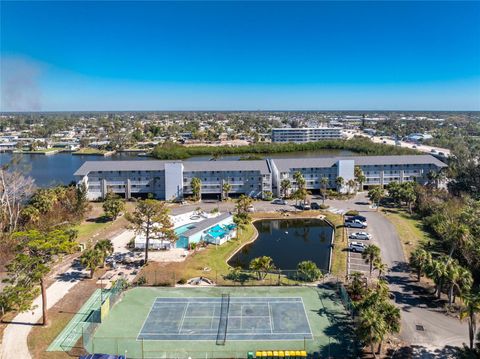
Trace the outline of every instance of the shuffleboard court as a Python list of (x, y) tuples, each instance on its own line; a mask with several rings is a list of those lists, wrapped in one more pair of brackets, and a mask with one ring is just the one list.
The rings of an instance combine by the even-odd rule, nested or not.
[[(302, 340), (313, 338), (303, 301), (301, 297), (229, 297), (226, 305), (221, 297), (181, 297), (173, 298), (157, 297), (154, 302), (137, 338), (141, 340), (172, 341), (176, 340), (203, 341), (218, 340), (219, 333), (225, 331), (225, 340), (232, 341)], [(224, 315), (222, 312), (228, 303)]]

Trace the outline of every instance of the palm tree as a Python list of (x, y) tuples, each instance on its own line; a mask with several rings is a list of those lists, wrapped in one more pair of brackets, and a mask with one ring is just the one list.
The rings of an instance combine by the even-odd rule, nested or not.
[(351, 282), (349, 286), (349, 291), (352, 298), (352, 300), (358, 300), (365, 294), (366, 288), (365, 278), (362, 272), (354, 272), (350, 274), (350, 278)]
[[(391, 334), (398, 333), (400, 330), (401, 318), (400, 309), (393, 304), (385, 301), (381, 306), (381, 311), (385, 322), (386, 330), (386, 334)], [(378, 349), (378, 353), (381, 354), (382, 349), (382, 345), (384, 337), (382, 335), (379, 345)]]
[(363, 183), (365, 182), (366, 178), (360, 166), (355, 166), (354, 171), (354, 176), (356, 181), (359, 185), (359, 187), (362, 191), (363, 187)]
[(373, 267), (375, 261), (380, 260), (381, 260), (380, 255), (380, 249), (378, 246), (374, 245), (368, 245), (362, 253), (362, 257), (365, 261), (366, 263), (370, 265), (370, 276), (372, 275)]
[(288, 196), (288, 193), (291, 188), (291, 183), (289, 179), (287, 178), (286, 178), (282, 180), (280, 185), (282, 197), (285, 198)]
[(444, 279), (447, 273), (447, 266), (448, 258), (447, 260), (443, 259), (436, 259), (438, 260), (433, 260), (430, 266), (428, 271), (429, 275), (434, 281), (436, 285), (436, 292), (437, 298), (440, 298)]
[(356, 181), (353, 179), (351, 179), (347, 181), (348, 193), (349, 195), (351, 190), (351, 189), (355, 189), (356, 187)]
[(99, 241), (95, 244), (94, 249), (98, 250), (101, 253), (102, 257), (102, 267), (104, 267), (107, 256), (113, 253), (114, 249), (112, 242), (108, 239), (104, 239)]
[(337, 191), (340, 191), (344, 185), (345, 183), (345, 181), (343, 177), (342, 176), (338, 176), (335, 180), (335, 181), (337, 187)]
[(200, 178), (196, 177), (194, 177), (193, 179), (192, 177), (191, 183), (192, 193), (195, 200), (198, 201), (201, 199), (201, 189), (202, 183)]
[(379, 278), (383, 276), (382, 275), (388, 271), (388, 265), (382, 262), (380, 258), (377, 258), (373, 263), (373, 265), (374, 269), (378, 271), (378, 276)]
[(387, 332), (387, 326), (381, 315), (378, 311), (373, 308), (368, 308), (361, 311), (360, 316), (358, 327), (358, 332), (359, 336), (364, 343), (370, 346), (372, 354), (375, 359), (377, 356), (374, 347), (376, 343), (380, 343)]
[(102, 262), (102, 256), (101, 252), (96, 249), (92, 248), (85, 250), (80, 257), (80, 261), (81, 265), (85, 267), (86, 269), (90, 271), (90, 278), (93, 279), (93, 275), (95, 271)]
[(263, 280), (265, 278), (269, 271), (273, 270), (275, 267), (272, 258), (267, 256), (261, 256), (263, 257), (258, 257), (251, 260), (249, 267), (252, 270), (257, 272), (257, 275), (259, 280)]
[(455, 292), (455, 288), (459, 293), (470, 290), (473, 280), (471, 272), (467, 269), (461, 266), (455, 261), (450, 261), (447, 265), (447, 269), (446, 278), (449, 285), (448, 294), (449, 306), (454, 302)]
[(460, 313), (460, 321), (468, 317), (469, 333), (469, 345), (470, 349), (473, 349), (474, 343), (477, 327), (477, 314), (480, 313), (480, 293), (476, 292), (477, 293), (470, 292), (463, 294), (462, 298), (464, 303), (464, 307)]
[(379, 204), (385, 193), (384, 189), (379, 186), (376, 186), (369, 190), (368, 195), (368, 196), (373, 203), (376, 203), (376, 209), (378, 212), (379, 206)]
[(321, 184), (322, 198), (322, 202), (324, 205), (326, 197), (326, 193), (327, 187), (329, 183), (329, 178), (327, 177), (322, 177), (320, 182)]
[(431, 265), (432, 259), (431, 253), (424, 250), (425, 249), (418, 248), (411, 254), (410, 261), (410, 266), (416, 269), (417, 273), (417, 281), (419, 282), (421, 278), (422, 273), (424, 273), (425, 269), (429, 267)]
[(225, 200), (228, 200), (229, 196), (229, 192), (230, 192), (232, 187), (230, 183), (228, 182), (224, 182), (222, 186), (222, 190), (224, 197)]

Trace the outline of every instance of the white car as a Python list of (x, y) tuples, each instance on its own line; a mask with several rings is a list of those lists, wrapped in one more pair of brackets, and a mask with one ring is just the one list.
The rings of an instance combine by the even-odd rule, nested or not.
[(354, 228), (360, 228), (362, 229), (367, 228), (367, 223), (365, 222), (363, 222), (357, 219), (353, 219), (355, 220), (346, 220), (345, 223), (345, 227)]
[(364, 252), (366, 248), (365, 244), (364, 244), (360, 242), (351, 242), (349, 245), (349, 250), (353, 252), (360, 252), (358, 253)]
[(351, 239), (364, 240), (369, 240), (372, 238), (370, 234), (366, 232), (356, 232), (351, 234), (350, 234), (349, 238)]
[(253, 205), (249, 205), (247, 208), (247, 212), (254, 212), (255, 210)]
[(278, 198), (276, 199), (275, 199), (270, 203), (275, 204), (281, 205), (285, 205), (288, 203), (283, 199)]

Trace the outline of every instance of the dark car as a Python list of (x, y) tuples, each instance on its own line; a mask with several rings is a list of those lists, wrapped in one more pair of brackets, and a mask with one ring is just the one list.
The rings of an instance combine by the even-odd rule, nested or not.
[(346, 220), (360, 220), (358, 221), (366, 222), (367, 220), (367, 218), (363, 216), (357, 215), (355, 216), (347, 216)]
[(320, 209), (320, 205), (318, 203), (314, 202), (312, 202), (311, 205), (310, 204), (312, 210), (318, 210)]

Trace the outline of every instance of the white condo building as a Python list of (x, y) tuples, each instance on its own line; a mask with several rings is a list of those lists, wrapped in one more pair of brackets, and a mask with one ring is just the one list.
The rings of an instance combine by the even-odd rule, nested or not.
[(373, 185), (386, 185), (391, 182), (415, 181), (424, 185), (428, 180), (428, 172), (440, 170), (447, 165), (431, 155), (405, 155), (403, 156), (358, 156), (282, 159), (271, 159), (247, 161), (162, 161), (158, 160), (108, 161), (87, 161), (74, 173), (77, 183), (86, 185), (89, 200), (101, 199), (110, 191), (126, 197), (153, 195), (156, 199), (169, 200), (178, 200), (192, 194), (191, 181), (194, 177), (201, 178), (201, 195), (221, 199), (223, 183), (228, 183), (232, 186), (229, 194), (236, 195), (243, 194), (253, 197), (262, 197), (268, 191), (279, 197), (281, 180), (288, 178), (294, 187), (293, 174), (298, 171), (305, 177), (307, 190), (316, 191), (320, 190), (322, 177), (329, 178), (328, 188), (337, 188), (336, 177), (342, 177), (345, 182), (354, 178), (354, 168), (359, 165), (367, 180), (362, 184), (366, 188)]
[(312, 142), (331, 139), (342, 139), (342, 128), (317, 127), (319, 128), (276, 128), (272, 129), (272, 142), (292, 142), (297, 143)]

